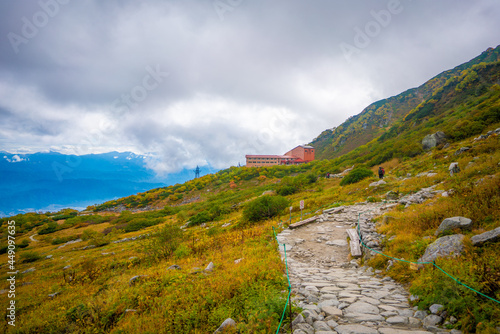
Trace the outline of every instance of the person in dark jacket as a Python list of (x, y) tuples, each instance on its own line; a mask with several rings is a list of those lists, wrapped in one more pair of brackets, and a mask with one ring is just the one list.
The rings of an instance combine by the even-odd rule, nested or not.
[(384, 168), (380, 166), (378, 170), (379, 178), (382, 179), (383, 179), (385, 172)]

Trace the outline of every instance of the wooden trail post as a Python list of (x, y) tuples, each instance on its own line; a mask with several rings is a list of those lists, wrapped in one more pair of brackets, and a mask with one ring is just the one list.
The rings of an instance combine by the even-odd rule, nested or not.
[(357, 231), (354, 229), (347, 229), (346, 231), (350, 239), (350, 246), (351, 254), (353, 257), (357, 257), (362, 256), (362, 253), (359, 241), (359, 237)]

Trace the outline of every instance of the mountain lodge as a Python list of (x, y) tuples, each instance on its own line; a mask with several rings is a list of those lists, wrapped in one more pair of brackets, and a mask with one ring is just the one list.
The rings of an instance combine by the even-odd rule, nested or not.
[(315, 154), (314, 147), (305, 145), (300, 145), (282, 155), (246, 155), (246, 166), (249, 167), (272, 166), (275, 165), (288, 165), (299, 164), (309, 162), (314, 160)]

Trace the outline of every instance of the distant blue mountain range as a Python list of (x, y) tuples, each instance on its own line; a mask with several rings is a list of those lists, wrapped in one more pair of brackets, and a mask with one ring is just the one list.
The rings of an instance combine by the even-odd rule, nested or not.
[[(26, 154), (14, 154), (0, 151), (0, 216), (8, 216), (31, 211), (57, 211), (63, 208), (83, 209), (90, 205), (97, 204), (109, 200), (127, 196), (155, 188), (184, 182), (194, 177), (194, 172), (186, 169), (178, 173), (170, 174), (163, 178), (159, 178), (152, 170), (146, 168), (144, 156), (128, 152), (112, 152), (101, 154), (92, 154), (79, 156), (73, 155), (65, 155), (57, 152)], [(202, 175), (207, 174), (207, 168), (202, 168)]]

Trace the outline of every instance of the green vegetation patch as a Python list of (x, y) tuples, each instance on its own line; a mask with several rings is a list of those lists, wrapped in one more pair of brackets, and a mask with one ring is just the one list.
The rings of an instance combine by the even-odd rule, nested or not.
[(243, 213), (243, 217), (246, 221), (255, 222), (274, 217), (281, 213), (289, 204), (289, 201), (285, 198), (279, 195), (275, 196), (267, 195), (259, 197), (251, 202), (244, 208)]
[(364, 179), (370, 177), (374, 176), (374, 173), (369, 169), (365, 167), (357, 167), (351, 171), (344, 177), (340, 183), (341, 186), (347, 185), (359, 182)]

